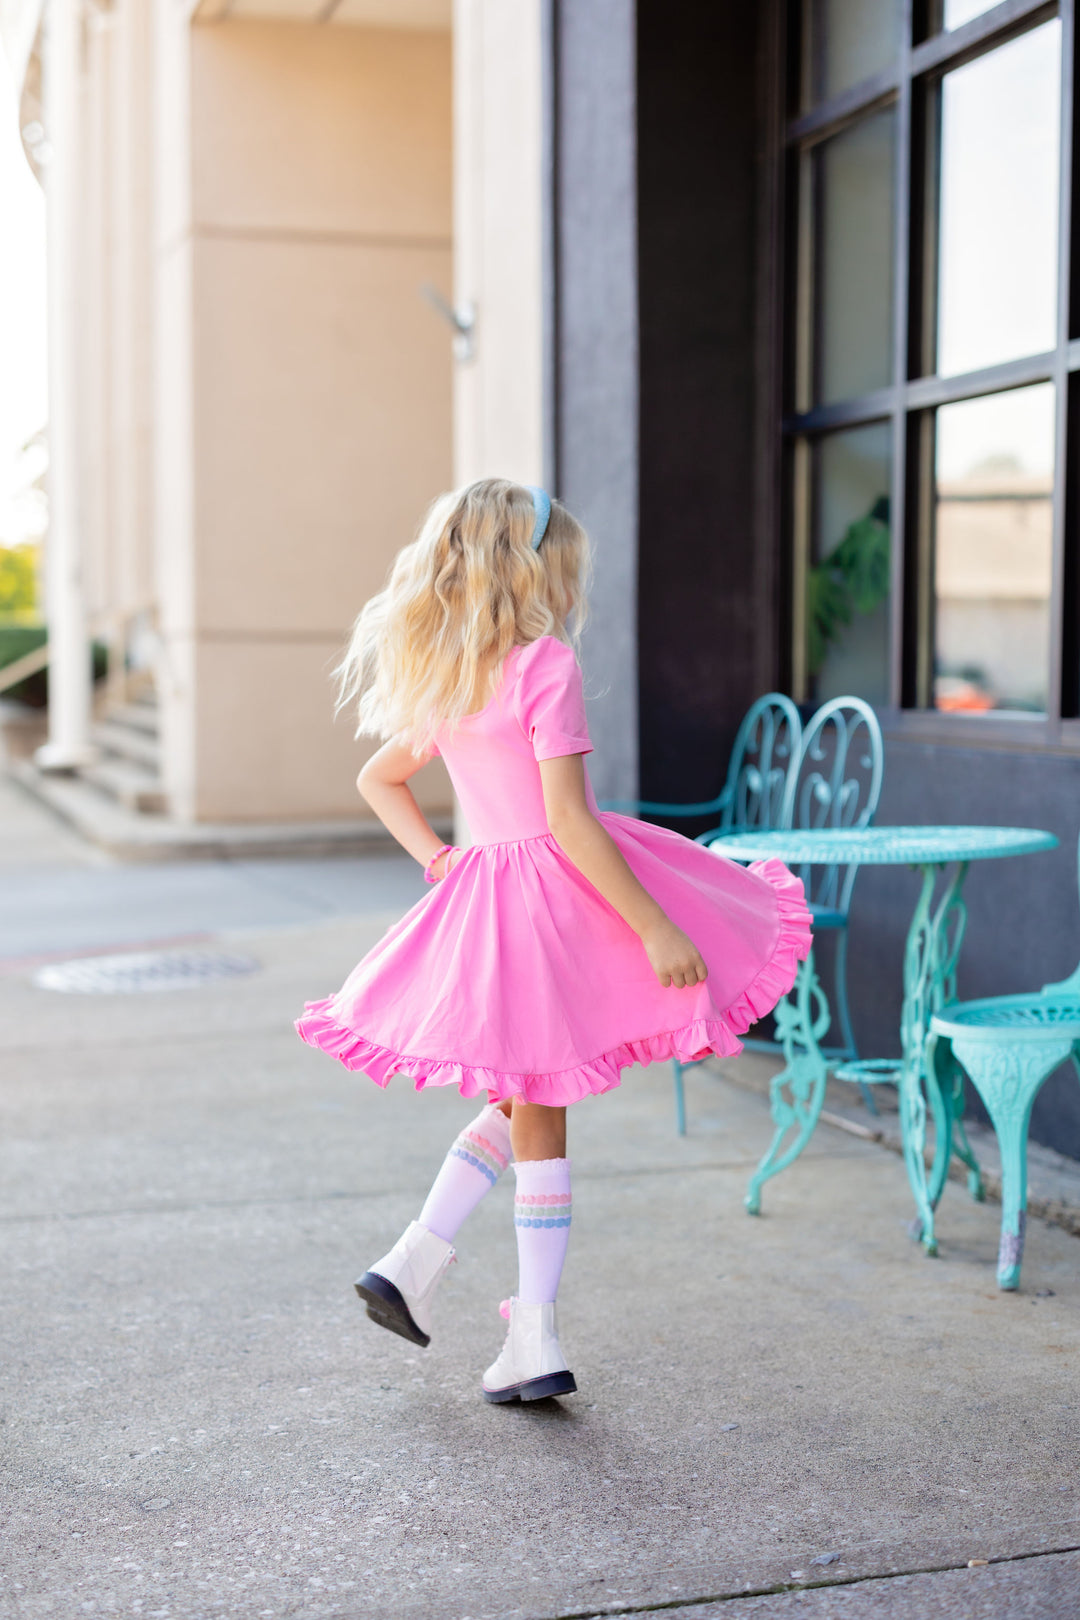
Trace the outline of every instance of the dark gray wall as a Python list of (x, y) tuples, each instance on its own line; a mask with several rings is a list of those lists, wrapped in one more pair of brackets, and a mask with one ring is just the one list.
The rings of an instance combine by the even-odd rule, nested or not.
[(555, 399), (555, 483), (560, 496), (586, 525), (594, 542), (596, 567), (591, 619), (583, 651), (595, 751), (589, 769), (599, 797), (621, 797), (636, 794), (638, 771), (637, 658), (636, 630), (638, 501), (638, 352), (634, 5), (628, 0), (556, 0), (551, 13), (550, 39), (556, 63), (552, 77), (555, 127), (551, 251), (555, 266), (553, 306), (554, 350), (550, 362)]
[[(1080, 759), (912, 743), (891, 738), (886, 744), (886, 773), (878, 823), (984, 823), (1045, 828), (1057, 834), (1062, 847), (1052, 853), (972, 864), (965, 889), (970, 919), (960, 962), (959, 991), (962, 998), (1035, 990), (1070, 973), (1080, 959), (1080, 913), (1077, 896), (1077, 836), (1080, 825)], [(860, 872), (855, 889), (851, 923), (850, 983), (856, 1036), (864, 1055), (896, 1055), (904, 940), (917, 893), (918, 877), (907, 870), (866, 869)], [(1047, 1082), (1035, 1104), (1031, 1136), (1058, 1150), (1080, 1158), (1080, 1089), (1070, 1064)]]
[(553, 65), (548, 84), (551, 170), (548, 387), (553, 402), (554, 483), (594, 536), (596, 573), (584, 658), (594, 717), (593, 778), (601, 797), (632, 795), (641, 786), (651, 796), (694, 798), (716, 791), (740, 716), (760, 684), (761, 640), (772, 641), (773, 623), (764, 624), (756, 593), (761, 570), (755, 555), (755, 358), (759, 241), (759, 8), (721, 0), (547, 0), (545, 23)]
[(739, 718), (757, 693), (760, 616), (755, 610), (755, 447), (758, 142), (758, 7), (733, 0), (638, 0), (638, 136), (639, 298), (641, 321), (640, 411), (639, 668), (642, 792), (647, 797), (691, 802), (718, 792)]

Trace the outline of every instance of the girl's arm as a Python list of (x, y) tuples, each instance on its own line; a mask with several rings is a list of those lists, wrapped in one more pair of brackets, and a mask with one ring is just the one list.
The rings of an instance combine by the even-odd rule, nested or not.
[[(392, 740), (378, 750), (360, 771), (357, 782), (359, 792), (392, 835), (421, 865), (425, 866), (442, 846), (443, 842), (430, 825), (407, 784), (424, 763), (405, 744)], [(444, 876), (447, 857), (443, 856), (432, 870), (437, 877)]]
[(637, 880), (613, 840), (588, 807), (582, 755), (569, 755), (539, 762), (549, 829), (564, 853), (640, 938), (661, 985), (683, 987), (706, 981), (707, 969), (699, 951)]

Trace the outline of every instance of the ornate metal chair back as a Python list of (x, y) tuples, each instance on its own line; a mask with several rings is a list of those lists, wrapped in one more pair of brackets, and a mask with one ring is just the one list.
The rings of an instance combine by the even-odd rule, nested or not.
[(742, 720), (730, 757), (721, 826), (740, 830), (771, 829), (787, 825), (783, 819), (785, 803), (800, 759), (803, 731), (798, 710), (791, 699), (781, 693), (768, 693), (755, 701)]
[[(866, 827), (872, 823), (880, 799), (884, 765), (884, 747), (879, 721), (870, 705), (854, 696), (829, 700), (816, 711), (803, 734), (801, 756), (790, 782), (781, 825), (806, 829)], [(816, 905), (846, 914), (857, 867), (807, 867), (801, 872), (808, 898)]]

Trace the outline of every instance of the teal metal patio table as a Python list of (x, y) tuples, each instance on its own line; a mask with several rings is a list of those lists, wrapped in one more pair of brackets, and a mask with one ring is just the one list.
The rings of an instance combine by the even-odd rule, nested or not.
[[(905, 947), (899, 1059), (841, 1064), (832, 1071), (843, 1080), (895, 1083), (898, 1087), (900, 1122), (906, 1167), (917, 1210), (916, 1231), (928, 1255), (938, 1253), (933, 1220), (954, 1151), (967, 1167), (971, 1193), (983, 1197), (981, 1174), (963, 1129), (963, 1082), (958, 1070), (944, 1089), (926, 1055), (930, 1017), (956, 998), (956, 969), (968, 917), (961, 893), (971, 861), (1029, 854), (1056, 848), (1057, 838), (1038, 829), (979, 826), (880, 826), (845, 829), (774, 830), (725, 835), (709, 841), (709, 849), (741, 862), (777, 858), (794, 868), (822, 865), (910, 866), (921, 873), (921, 885)], [(771, 1080), (771, 1109), (775, 1127), (772, 1142), (751, 1179), (744, 1203), (751, 1214), (759, 1214), (762, 1183), (791, 1165), (811, 1138), (823, 1105), (828, 1067), (820, 1046), (831, 1022), (831, 1009), (817, 975), (812, 951), (800, 969), (793, 991), (775, 1010), (775, 1038), (782, 1047), (786, 1066)], [(934, 1160), (928, 1172), (925, 1155), (928, 1106), (935, 1123)]]

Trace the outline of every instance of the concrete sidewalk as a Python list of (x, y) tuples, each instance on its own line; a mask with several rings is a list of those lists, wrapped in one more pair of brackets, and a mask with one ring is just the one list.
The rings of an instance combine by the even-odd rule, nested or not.
[(350, 1282), (414, 1214), (448, 1142), (476, 1108), (449, 1093), (376, 1088), (298, 1043), (289, 1022), (304, 1000), (334, 988), (394, 910), (245, 931), (262, 971), (248, 979), (167, 995), (68, 998), (33, 988), (29, 966), (0, 976), (0, 1222), (4, 1301), (0, 1379), (4, 1508), (0, 1617), (136, 1615), (172, 1620), (430, 1616), (445, 1620), (662, 1612), (683, 1617), (1072, 1616), (1080, 1610), (1077, 1352), (1080, 1342), (1079, 1245), (1067, 1232), (1032, 1222), (1021, 1294), (1002, 1296), (993, 1283), (999, 1211), (950, 1186), (941, 1210), (942, 1259), (929, 1262), (905, 1235), (911, 1208), (902, 1162), (878, 1146), (825, 1126), (794, 1169), (768, 1186), (761, 1220), (742, 1213), (741, 1193), (771, 1129), (763, 1100), (713, 1067), (688, 1075), (691, 1136), (674, 1137), (667, 1069), (633, 1072), (619, 1091), (574, 1108), (575, 1224), (560, 1312), (580, 1395), (532, 1408), (487, 1407), (478, 1378), (502, 1340), (498, 1303), (515, 1284), (511, 1186), (499, 1185), (463, 1232), (426, 1353), (370, 1325)]
[(318, 858), (221, 858), (133, 865), (116, 861), (82, 841), (5, 774), (0, 760), (0, 972), (33, 956), (45, 958), (86, 950), (122, 949), (241, 930), (319, 921), (327, 918), (402, 911), (423, 895), (426, 888), (415, 862), (402, 852), (375, 848), (359, 855)]

